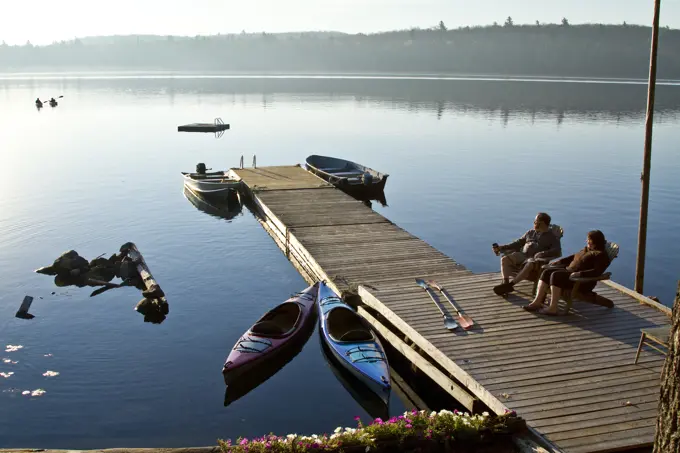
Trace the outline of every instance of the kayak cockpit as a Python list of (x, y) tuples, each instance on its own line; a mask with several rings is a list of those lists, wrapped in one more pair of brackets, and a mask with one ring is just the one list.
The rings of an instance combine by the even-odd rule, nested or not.
[(331, 310), (328, 314), (327, 321), (328, 333), (333, 340), (339, 343), (351, 342), (353, 343), (374, 341), (374, 336), (363, 320), (353, 311), (344, 307), (338, 307)]
[(294, 302), (287, 302), (280, 305), (266, 314), (256, 323), (250, 329), (251, 333), (259, 336), (272, 337), (280, 337), (289, 335), (296, 328), (302, 313), (300, 305)]

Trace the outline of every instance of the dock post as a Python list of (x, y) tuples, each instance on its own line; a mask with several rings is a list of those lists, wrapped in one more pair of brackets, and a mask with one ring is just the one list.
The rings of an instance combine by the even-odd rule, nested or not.
[(656, 81), (659, 27), (660, 5), (660, 0), (655, 0), (654, 15), (652, 30), (651, 48), (647, 106), (645, 128), (645, 139), (643, 165), (643, 171), (641, 175), (642, 186), (637, 251), (635, 286), (634, 290), (641, 294), (643, 293), (644, 279), (644, 271), (646, 248), (647, 224), (648, 210), (652, 144), (653, 119)]

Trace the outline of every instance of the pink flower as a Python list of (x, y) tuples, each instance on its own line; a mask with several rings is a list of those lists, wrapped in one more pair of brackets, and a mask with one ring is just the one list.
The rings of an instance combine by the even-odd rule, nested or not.
[(238, 443), (242, 446), (244, 446), (248, 444), (248, 440), (249, 439), (245, 438), (243, 439)]
[(265, 445), (265, 446), (267, 449), (271, 449), (272, 445), (271, 442), (267, 442)]
[(319, 444), (316, 442), (315, 442), (310, 446), (315, 449), (319, 448)]
[(431, 439), (432, 435), (431, 437), (431, 434), (427, 434), (425, 437), (427, 438), (425, 439)]
[(398, 416), (399, 421), (400, 420), (403, 420), (405, 417), (402, 415)]
[(410, 429), (411, 427), (412, 429), (412, 425), (410, 424), (406, 424), (405, 427)]
[(378, 417), (378, 418), (375, 419), (374, 422), (379, 425), (383, 425), (384, 423), (382, 419)]
[(355, 416), (354, 419), (356, 421), (360, 421), (360, 416)]

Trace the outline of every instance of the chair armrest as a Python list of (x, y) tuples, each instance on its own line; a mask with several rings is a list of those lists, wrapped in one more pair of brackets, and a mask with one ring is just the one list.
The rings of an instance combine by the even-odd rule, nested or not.
[(611, 272), (607, 272), (599, 276), (595, 277), (580, 277), (580, 274), (577, 272), (570, 274), (570, 280), (576, 282), (593, 282), (605, 280), (609, 280), (611, 276)]

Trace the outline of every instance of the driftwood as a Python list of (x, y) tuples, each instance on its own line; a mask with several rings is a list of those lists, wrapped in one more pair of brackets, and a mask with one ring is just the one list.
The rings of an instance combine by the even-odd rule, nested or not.
[(123, 245), (119, 251), (131, 259), (136, 266), (137, 271), (141, 277), (145, 289), (142, 294), (144, 297), (134, 309), (144, 316), (144, 322), (161, 323), (169, 312), (169, 306), (164, 293), (152, 275), (143, 257), (137, 248), (135, 244), (130, 242)]

